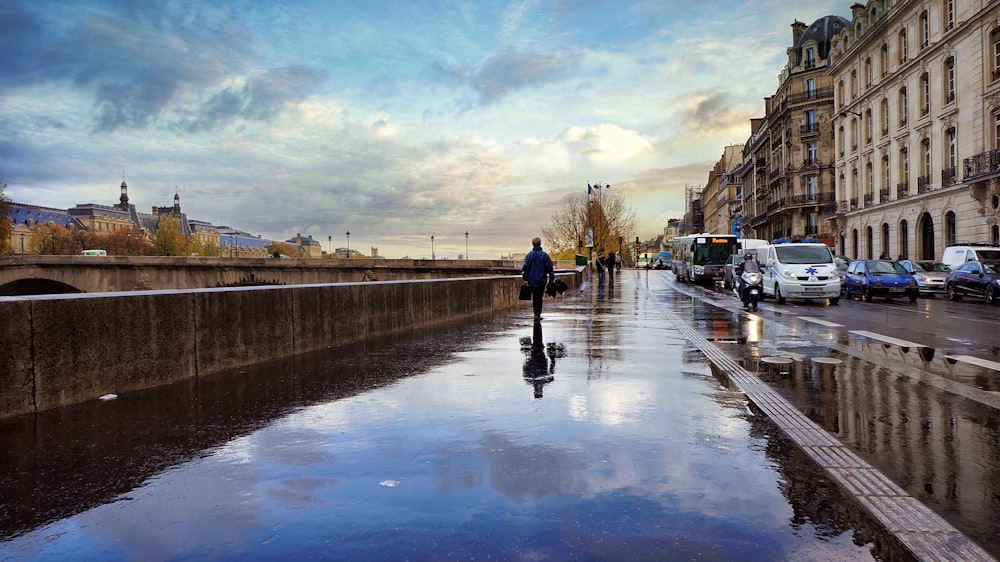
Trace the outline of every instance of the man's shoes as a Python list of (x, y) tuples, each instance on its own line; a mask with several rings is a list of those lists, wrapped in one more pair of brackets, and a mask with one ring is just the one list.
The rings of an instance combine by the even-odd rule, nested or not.
[(540, 315), (535, 315), (534, 318), (535, 321), (539, 321), (543, 319), (542, 318)]

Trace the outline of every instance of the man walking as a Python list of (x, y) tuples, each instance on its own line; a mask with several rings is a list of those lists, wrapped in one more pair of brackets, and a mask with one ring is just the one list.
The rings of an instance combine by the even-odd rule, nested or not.
[(525, 256), (521, 272), (523, 280), (531, 287), (534, 317), (535, 321), (541, 321), (542, 301), (547, 282), (555, 280), (553, 263), (547, 253), (542, 250), (540, 237), (535, 236), (532, 240), (533, 249)]
[(616, 260), (617, 260), (616, 256), (614, 252), (609, 252), (606, 260), (608, 272), (609, 279), (609, 283), (613, 285), (614, 281), (615, 269), (617, 264)]

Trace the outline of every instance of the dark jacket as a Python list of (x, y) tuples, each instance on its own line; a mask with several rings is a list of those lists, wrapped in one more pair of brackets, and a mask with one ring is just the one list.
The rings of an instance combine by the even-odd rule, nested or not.
[(531, 251), (527, 254), (524, 260), (521, 272), (523, 280), (533, 287), (545, 287), (547, 281), (555, 278), (553, 264), (548, 254), (544, 252), (540, 246), (534, 246)]

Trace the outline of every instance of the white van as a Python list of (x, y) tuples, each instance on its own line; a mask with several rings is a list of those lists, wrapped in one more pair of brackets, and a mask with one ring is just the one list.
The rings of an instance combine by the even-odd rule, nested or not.
[(950, 246), (945, 249), (941, 261), (954, 270), (963, 264), (969, 261), (977, 261), (1000, 262), (1000, 247), (983, 245), (963, 245), (961, 246)]
[(832, 306), (838, 304), (841, 292), (841, 283), (830, 247), (821, 243), (784, 243), (768, 245), (766, 249), (758, 251), (763, 275), (763, 287), (765, 295), (774, 297), (778, 303), (784, 303), (787, 298), (799, 299), (826, 298)]

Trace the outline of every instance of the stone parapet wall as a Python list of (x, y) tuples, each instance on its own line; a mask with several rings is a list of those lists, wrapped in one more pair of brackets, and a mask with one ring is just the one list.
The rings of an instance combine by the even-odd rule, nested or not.
[[(530, 308), (530, 303), (517, 300), (521, 280), (517, 275), (426, 280), (375, 282), (14, 297), (0, 297), (0, 417), (26, 414), (97, 398), (105, 394), (127, 392), (194, 377), (204, 376), (256, 363), (445, 322), (503, 312), (519, 305)], [(583, 281), (584, 268), (558, 274), (574, 290)]]

